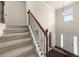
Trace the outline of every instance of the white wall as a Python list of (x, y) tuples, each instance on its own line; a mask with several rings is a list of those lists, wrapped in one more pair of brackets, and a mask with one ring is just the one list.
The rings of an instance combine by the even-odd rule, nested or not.
[[(73, 40), (73, 38), (75, 36), (78, 37), (78, 41), (77, 42), (79, 42), (79, 20), (78, 19), (79, 19), (79, 2), (74, 2), (74, 3), (68, 6), (64, 7), (65, 9), (73, 8), (73, 21), (65, 22), (63, 16), (62, 16), (63, 8), (60, 8), (60, 9), (56, 10), (56, 44), (57, 46), (60, 46), (60, 34), (63, 33), (63, 42), (64, 44), (63, 45), (64, 46), (63, 48), (71, 52), (71, 53), (74, 53), (74, 50), (73, 47), (74, 47), (74, 41), (75, 39)], [(79, 46), (76, 49), (78, 48), (78, 53), (79, 53)], [(77, 47), (77, 43), (75, 42), (76, 45)], [(79, 43), (78, 44), (79, 45)], [(76, 51), (77, 51), (77, 50)], [(77, 53), (76, 53), (77, 54)], [(79, 55), (79, 54), (78, 54)]]
[(65, 22), (63, 16), (62, 17), (63, 8), (59, 9), (56, 11), (56, 28), (58, 32), (71, 33), (72, 34), (79, 35), (79, 29), (78, 24), (79, 26), (79, 19), (78, 21), (79, 17), (79, 2), (76, 2), (68, 6), (65, 7), (64, 6), (65, 10), (71, 8), (73, 8), (73, 21), (67, 22)]
[(33, 14), (36, 18), (41, 24), (44, 28), (45, 30), (47, 28), (51, 33), (52, 31), (52, 38), (53, 36), (52, 41), (53, 44), (51, 45), (55, 45), (55, 26), (54, 28), (55, 24), (55, 13), (53, 8), (48, 5), (44, 2), (37, 1), (39, 2), (35, 1), (30, 1), (32, 2), (27, 2), (27, 8), (30, 9)]
[(21, 1), (6, 1), (5, 4), (4, 9), (5, 7), (4, 11), (5, 17), (5, 23), (8, 24), (12, 24), (21, 25), (25, 25), (27, 23), (26, 18), (25, 6), (25, 2)]

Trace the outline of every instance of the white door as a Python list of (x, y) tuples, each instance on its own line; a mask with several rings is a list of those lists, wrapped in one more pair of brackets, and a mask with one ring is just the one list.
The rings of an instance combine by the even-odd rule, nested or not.
[(6, 1), (5, 4), (4, 9), (5, 19), (5, 23), (7, 24), (11, 24), (20, 25), (23, 24), (21, 25), (26, 25), (27, 21), (26, 15), (26, 11), (25, 8), (26, 10), (25, 6), (25, 2), (21, 1)]

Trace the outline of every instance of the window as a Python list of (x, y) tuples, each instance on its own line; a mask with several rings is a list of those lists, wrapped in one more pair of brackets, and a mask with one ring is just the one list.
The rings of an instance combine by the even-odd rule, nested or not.
[(69, 8), (71, 9), (64, 10), (64, 21), (67, 22), (74, 20), (73, 19), (73, 8)]

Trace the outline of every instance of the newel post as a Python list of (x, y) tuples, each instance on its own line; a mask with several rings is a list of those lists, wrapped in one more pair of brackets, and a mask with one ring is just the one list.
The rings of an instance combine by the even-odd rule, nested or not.
[(27, 20), (29, 26), (30, 24), (30, 8), (27, 13), (28, 15), (28, 22)]
[(49, 32), (49, 48), (51, 48), (51, 38), (52, 40), (51, 32)]
[(48, 51), (48, 29), (46, 29), (46, 54)]

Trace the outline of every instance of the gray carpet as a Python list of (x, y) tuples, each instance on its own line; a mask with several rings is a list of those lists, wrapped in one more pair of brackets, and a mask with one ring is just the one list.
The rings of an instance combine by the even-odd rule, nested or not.
[(36, 51), (35, 52), (35, 47), (32, 40), (31, 34), (29, 30), (28, 26), (20, 25), (7, 25), (6, 30), (5, 28), (3, 36), (0, 37), (0, 57), (38, 57)]

